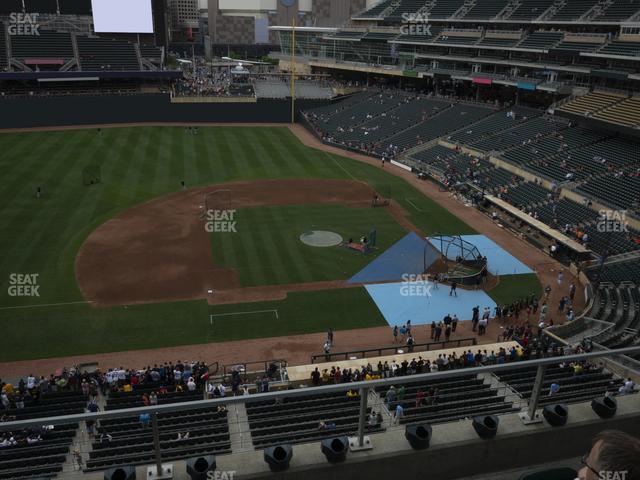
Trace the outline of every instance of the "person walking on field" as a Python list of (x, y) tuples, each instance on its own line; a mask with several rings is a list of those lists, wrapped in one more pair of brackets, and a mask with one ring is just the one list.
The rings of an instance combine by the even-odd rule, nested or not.
[(404, 342), (406, 337), (407, 331), (405, 325), (402, 325), (400, 328), (400, 333), (402, 337), (402, 340), (400, 341)]
[(445, 341), (449, 341), (450, 340), (451, 330), (451, 325), (446, 325), (445, 332)]
[(327, 340), (331, 346), (333, 346), (334, 340), (334, 334), (332, 328), (329, 328), (327, 332)]
[(394, 340), (394, 343), (397, 343), (398, 338), (398, 325), (394, 326), (392, 332)]
[(327, 341), (325, 341), (323, 349), (324, 350), (325, 358), (325, 359), (327, 362), (331, 360), (331, 354), (330, 356), (331, 346), (330, 344), (327, 339)]
[(457, 290), (456, 292), (457, 287), (457, 283), (454, 279), (451, 284), (451, 289), (449, 295), (450, 296), (454, 295), (453, 296), (457, 297)]
[(479, 313), (479, 306), (475, 306), (472, 311), (472, 331), (475, 332), (477, 328), (479, 321), (480, 314)]
[(435, 329), (435, 338), (434, 338), (436, 342), (440, 341), (440, 339), (442, 332), (442, 322), (438, 323)]

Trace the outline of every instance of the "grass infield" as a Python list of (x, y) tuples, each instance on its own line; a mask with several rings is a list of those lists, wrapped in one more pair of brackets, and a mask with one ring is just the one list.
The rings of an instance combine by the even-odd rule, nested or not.
[[(404, 236), (405, 232), (384, 209), (356, 208), (340, 205), (316, 205), (274, 206), (243, 208), (236, 211), (237, 233), (211, 233), (214, 262), (219, 265), (236, 269), (242, 286), (255, 286), (275, 284), (304, 283), (322, 281), (348, 279), (363, 268), (380, 254)], [(300, 234), (312, 230), (326, 230), (340, 234), (344, 240), (352, 238), (357, 242), (362, 235), (367, 236), (374, 226), (377, 231), (377, 246), (366, 255), (338, 246), (322, 248), (306, 245), (299, 240)]]

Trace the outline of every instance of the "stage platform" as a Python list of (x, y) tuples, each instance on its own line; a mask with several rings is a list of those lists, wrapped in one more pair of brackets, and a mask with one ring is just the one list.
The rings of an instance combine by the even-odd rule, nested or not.
[[(317, 368), (321, 372), (325, 369), (330, 370), (333, 366), (343, 368), (359, 369), (369, 363), (374, 367), (379, 362), (383, 363), (386, 361), (391, 363), (394, 359), (398, 365), (405, 359), (409, 362), (413, 359), (420, 357), (425, 360), (434, 361), (442, 354), (450, 355), (455, 352), (458, 357), (469, 350), (475, 353), (478, 349), (497, 352), (501, 346), (506, 350), (518, 345), (514, 340), (508, 342), (504, 342), (456, 348), (408, 353), (404, 353), (377, 357), (369, 357), (361, 359), (328, 362), (287, 367), (288, 376), (290, 381), (295, 382), (311, 381), (311, 373)], [(402, 349), (406, 352), (406, 346), (400, 344), (398, 348)]]

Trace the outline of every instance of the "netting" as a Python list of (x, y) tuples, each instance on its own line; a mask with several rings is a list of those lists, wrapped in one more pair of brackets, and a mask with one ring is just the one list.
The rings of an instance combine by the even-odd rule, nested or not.
[(474, 261), (481, 257), (481, 253), (476, 246), (469, 242), (464, 240), (460, 236), (438, 235), (430, 238), (430, 242), (449, 260), (456, 261)]

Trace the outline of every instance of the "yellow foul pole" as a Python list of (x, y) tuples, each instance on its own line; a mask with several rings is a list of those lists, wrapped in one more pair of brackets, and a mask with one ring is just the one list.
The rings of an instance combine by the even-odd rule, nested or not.
[(295, 16), (292, 19), (292, 37), (291, 46), (291, 82), (290, 80), (291, 88), (291, 124), (295, 123)]

